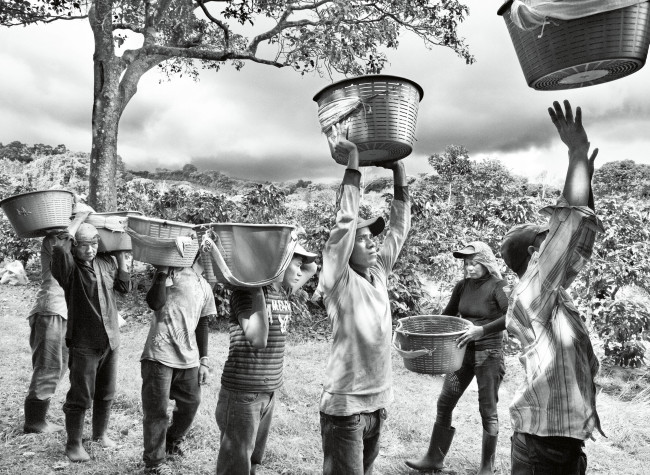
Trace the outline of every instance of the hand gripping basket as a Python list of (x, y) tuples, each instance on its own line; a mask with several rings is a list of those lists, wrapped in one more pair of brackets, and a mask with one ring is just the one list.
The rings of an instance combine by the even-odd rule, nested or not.
[[(313, 99), (318, 103), (321, 128), (328, 136), (331, 132), (331, 124), (347, 121), (348, 127), (348, 139), (357, 145), (361, 166), (375, 165), (381, 162), (404, 158), (411, 153), (414, 140), (419, 104), (423, 96), (423, 89), (413, 81), (399, 77), (386, 75), (369, 75), (347, 79), (331, 84), (316, 94)], [(338, 163), (347, 165), (347, 157), (340, 157), (333, 152), (333, 157)]]
[(191, 267), (199, 249), (199, 242), (192, 225), (179, 222), (169, 221), (141, 216), (128, 216), (128, 225), (127, 232), (131, 238), (132, 244), (133, 259), (155, 265), (174, 267)]
[(270, 284), (284, 272), (290, 263), (297, 241), (293, 226), (276, 224), (216, 223), (195, 226), (201, 240), (206, 235), (216, 244), (201, 255), (205, 278), (212, 284), (219, 282), (241, 287), (260, 287)]
[(411, 371), (428, 374), (446, 374), (456, 371), (461, 367), (466, 347), (458, 348), (455, 340), (464, 333), (471, 323), (459, 317), (436, 315), (421, 315), (419, 316), (407, 317), (399, 319), (393, 337), (393, 347), (404, 360), (405, 367)]
[(499, 10), (498, 14), (503, 16), (526, 80), (530, 87), (539, 90), (555, 90), (585, 87), (615, 80), (631, 74), (642, 68), (646, 61), (650, 39), (649, 2), (640, 3), (623, 8), (571, 20), (560, 20), (549, 18), (543, 29), (531, 31), (521, 29), (512, 22), (510, 11), (512, 0), (508, 0)]
[(14, 228), (18, 236), (22, 238), (40, 237), (44, 236), (50, 231), (56, 229), (65, 229), (70, 223), (74, 201), (74, 196), (72, 192), (61, 190), (47, 190), (30, 192), (13, 196), (0, 201), (0, 205)]
[(137, 211), (119, 211), (113, 212), (92, 213), (86, 218), (85, 223), (91, 224), (97, 228), (100, 238), (98, 246), (98, 252), (131, 251), (132, 247), (131, 238), (126, 231), (129, 216), (142, 216), (142, 213)]

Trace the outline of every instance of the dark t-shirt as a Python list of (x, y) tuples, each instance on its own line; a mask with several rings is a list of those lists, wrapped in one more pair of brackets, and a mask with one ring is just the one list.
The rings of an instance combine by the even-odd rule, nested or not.
[(508, 306), (508, 299), (503, 289), (508, 283), (504, 280), (500, 279), (490, 274), (478, 279), (463, 279), (456, 284), (449, 301), (442, 313), (443, 315), (460, 316), (476, 325), (484, 327), (485, 335), (473, 343), (474, 349), (478, 350), (502, 348), (503, 331), (505, 327), (505, 316)]

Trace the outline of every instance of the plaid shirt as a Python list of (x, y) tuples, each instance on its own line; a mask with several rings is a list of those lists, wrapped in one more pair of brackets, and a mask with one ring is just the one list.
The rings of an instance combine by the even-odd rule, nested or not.
[(603, 231), (601, 223), (589, 207), (572, 207), (562, 196), (555, 207), (545, 208), (551, 212), (548, 235), (539, 251), (532, 256), (527, 271), (512, 291), (506, 319), (507, 329), (517, 337), (522, 345), (521, 361), (526, 372), (526, 381), (516, 392), (510, 407), (513, 430), (541, 436), (562, 436), (583, 440), (590, 438), (595, 427), (602, 433), (596, 407), (596, 391), (594, 379), (599, 367), (586, 327), (566, 290), (591, 256), (596, 233)]

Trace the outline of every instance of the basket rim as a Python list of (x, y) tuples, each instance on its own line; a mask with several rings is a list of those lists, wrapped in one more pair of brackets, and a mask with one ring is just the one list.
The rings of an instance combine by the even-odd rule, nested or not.
[(74, 198), (74, 193), (68, 190), (58, 189), (52, 190), (37, 190), (23, 193), (11, 196), (0, 200), (0, 206), (5, 203), (17, 198), (24, 197), (28, 195), (46, 193), (50, 193), (54, 192), (58, 193), (61, 192), (66, 193), (70, 195)]
[(174, 225), (182, 227), (187, 228), (193, 229), (195, 226), (187, 223), (169, 220), (166, 220), (158, 218), (148, 217), (143, 215), (139, 216), (128, 216), (129, 219), (140, 220), (148, 222), (152, 222), (165, 225)]
[[(440, 335), (449, 336), (459, 336), (465, 333), (467, 330), (460, 330), (452, 332), (438, 333), (429, 333), (413, 332), (407, 331), (401, 328), (396, 328), (395, 331), (397, 333), (401, 333), (405, 335), (415, 335), (424, 337), (431, 336), (442, 336)], [(471, 322), (467, 320), (460, 317), (446, 315), (432, 314), (428, 314), (426, 315), (420, 315), (405, 317), (398, 319), (398, 323), (402, 325), (402, 321), (411, 320), (421, 319), (429, 317), (443, 317), (448, 319), (456, 320), (471, 326)]]
[(380, 74), (372, 74), (370, 75), (363, 75), (350, 78), (346, 78), (332, 83), (322, 89), (313, 96), (313, 101), (318, 102), (318, 99), (327, 91), (333, 88), (337, 88), (343, 85), (354, 83), (361, 79), (375, 78), (376, 79), (393, 79), (408, 82), (418, 90), (420, 102), (423, 99), (424, 92), (421, 86), (414, 81), (400, 76)]
[(244, 223), (226, 222), (221, 223), (208, 223), (193, 225), (193, 228), (198, 229), (205, 229), (217, 227), (222, 226), (249, 227), (258, 228), (288, 228), (292, 230), (297, 228), (293, 225), (284, 224), (254, 223)]

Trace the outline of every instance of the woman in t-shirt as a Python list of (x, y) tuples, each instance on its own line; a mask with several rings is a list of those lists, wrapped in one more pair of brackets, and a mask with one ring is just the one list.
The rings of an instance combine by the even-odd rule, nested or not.
[(460, 250), (453, 253), (454, 257), (464, 260), (465, 277), (455, 285), (449, 302), (441, 314), (461, 317), (471, 322), (472, 326), (457, 339), (459, 348), (468, 345), (461, 368), (453, 373), (447, 374), (437, 404), (437, 415), (427, 453), (421, 459), (405, 461), (409, 467), (424, 471), (441, 470), (455, 432), (452, 422), (452, 412), (458, 401), (472, 380), (476, 375), (479, 395), (479, 407), (483, 428), (481, 464), (478, 475), (492, 474), (498, 433), (498, 415), (497, 410), (498, 392), (505, 370), (503, 358), (503, 333), (508, 302), (504, 289), (508, 283), (502, 279), (493, 253), (487, 244), (476, 240)]

